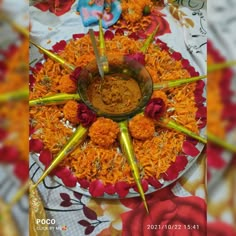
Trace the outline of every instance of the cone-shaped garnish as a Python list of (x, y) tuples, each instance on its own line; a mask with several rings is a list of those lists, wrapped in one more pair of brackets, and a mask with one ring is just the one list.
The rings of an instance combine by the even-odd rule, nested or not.
[(79, 94), (73, 94), (59, 93), (61, 94), (57, 94), (50, 96), (48, 96), (32, 100), (29, 101), (29, 106), (33, 106), (48, 105), (64, 104), (65, 103), (69, 100), (80, 100), (80, 98)]
[(176, 130), (177, 131), (181, 132), (187, 135), (188, 136), (193, 138), (205, 144), (207, 143), (207, 142), (206, 138), (202, 137), (186, 128), (183, 126), (169, 119), (163, 118), (161, 118), (159, 122), (158, 120), (158, 124), (165, 127)]
[[(30, 222), (29, 231), (29, 235), (48, 236), (50, 235), (48, 227), (50, 227), (42, 224), (43, 221), (38, 221), (41, 220), (45, 220), (48, 218), (44, 209), (44, 205), (38, 192), (37, 189), (33, 188), (32, 189), (33, 184), (34, 183), (30, 182), (29, 193), (29, 214)], [(37, 233), (40, 232), (36, 229), (39, 228), (39, 227), (45, 229), (39, 234)]]
[(100, 61), (102, 64), (103, 69), (104, 73), (108, 73), (109, 71), (109, 66), (106, 54), (105, 41), (103, 31), (102, 24), (102, 20), (100, 17), (99, 22), (99, 41), (100, 57)]
[(185, 84), (186, 84), (198, 81), (207, 77), (207, 75), (203, 75), (201, 76), (193, 77), (185, 79), (180, 79), (173, 81), (169, 81), (158, 83), (153, 84), (153, 90), (157, 90), (167, 88), (171, 88), (181, 86)]
[(159, 28), (159, 24), (158, 24), (154, 31), (151, 33), (145, 41), (140, 51), (144, 53), (146, 53), (146, 52), (150, 45), (153, 41), (157, 32)]
[(6, 93), (0, 94), (0, 102), (14, 101), (23, 100), (28, 100), (29, 92), (29, 90), (24, 88), (19, 90)]
[(66, 68), (72, 71), (76, 68), (74, 65), (72, 65), (62, 58), (56, 54), (48, 50), (37, 44), (31, 40), (30, 41), (31, 45), (32, 44), (39, 49), (42, 53), (46, 55), (51, 59), (54, 61), (59, 63)]
[(80, 125), (74, 133), (70, 139), (67, 143), (57, 155), (49, 166), (44, 172), (39, 179), (32, 187), (34, 188), (38, 186), (38, 185), (54, 168), (58, 166), (63, 159), (71, 152), (80, 144), (82, 143), (87, 136), (88, 129)]
[(31, 182), (27, 181), (18, 189), (18, 190), (11, 200), (10, 201), (10, 202), (5, 205), (4, 210), (5, 211), (10, 211), (15, 204), (19, 201), (21, 200), (21, 199), (25, 194), (28, 191), (29, 187), (29, 183)]
[(26, 37), (29, 37), (29, 30), (26, 28), (20, 25), (13, 21), (10, 17), (6, 16), (6, 14), (1, 13), (0, 15), (0, 19), (3, 20), (4, 20), (9, 24), (11, 25), (13, 29), (14, 29), (19, 33)]
[(234, 66), (236, 65), (236, 61), (228, 61), (224, 62), (215, 64), (211, 64), (207, 65), (207, 72), (212, 72), (218, 70), (219, 70), (233, 66)]
[(236, 147), (229, 143), (228, 143), (220, 138), (211, 133), (207, 132), (207, 137), (208, 141), (212, 142), (212, 143), (216, 144), (221, 147), (228, 151), (235, 153), (236, 153)]
[(128, 122), (126, 121), (121, 121), (123, 122), (119, 122), (120, 132), (119, 140), (121, 148), (123, 153), (126, 157), (130, 166), (132, 173), (132, 174), (137, 185), (138, 190), (141, 197), (143, 201), (146, 210), (148, 214), (149, 212), (148, 207), (143, 189), (141, 182), (139, 170), (136, 158), (135, 157), (135, 156), (131, 139), (128, 129)]

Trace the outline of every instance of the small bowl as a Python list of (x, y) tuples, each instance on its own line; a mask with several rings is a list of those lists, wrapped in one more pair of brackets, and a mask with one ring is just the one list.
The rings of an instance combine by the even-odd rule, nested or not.
[(144, 66), (138, 62), (124, 56), (109, 56), (108, 58), (109, 68), (109, 72), (104, 75), (109, 75), (118, 74), (125, 77), (129, 76), (136, 81), (140, 89), (141, 93), (141, 97), (136, 107), (129, 111), (122, 113), (117, 114), (113, 112), (111, 113), (103, 111), (95, 107), (90, 100), (88, 94), (88, 88), (93, 81), (100, 76), (99, 73), (96, 61), (93, 61), (83, 68), (78, 78), (78, 92), (80, 96), (82, 101), (92, 110), (99, 116), (107, 117), (116, 121), (120, 121), (125, 120), (133, 116), (138, 113), (140, 113), (149, 100), (152, 94), (153, 88), (153, 84), (152, 79), (150, 75)]

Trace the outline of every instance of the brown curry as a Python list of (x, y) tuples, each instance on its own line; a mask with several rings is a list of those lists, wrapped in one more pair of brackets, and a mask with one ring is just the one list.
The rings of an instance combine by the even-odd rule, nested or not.
[(104, 81), (99, 77), (95, 78), (88, 88), (87, 94), (89, 99), (93, 106), (103, 112), (114, 114), (120, 114), (125, 113), (131, 111), (138, 106), (139, 102), (141, 98), (141, 91), (137, 82), (137, 81), (130, 77), (125, 77), (120, 74), (113, 74), (111, 75), (105, 75)]

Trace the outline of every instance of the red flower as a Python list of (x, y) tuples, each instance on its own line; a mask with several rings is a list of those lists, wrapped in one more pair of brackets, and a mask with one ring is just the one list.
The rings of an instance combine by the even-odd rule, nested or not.
[(139, 62), (140, 64), (145, 65), (145, 55), (143, 53), (139, 52), (138, 53), (130, 54), (125, 55), (125, 57), (127, 61), (131, 61), (134, 60)]
[(20, 161), (22, 160), (19, 161), (15, 164), (13, 172), (14, 172), (15, 176), (21, 180), (22, 182), (26, 182), (24, 181), (28, 180), (29, 176), (29, 169), (28, 162), (26, 161)]
[(80, 68), (82, 67), (76, 67), (74, 71), (73, 71), (71, 75), (70, 73), (70, 79), (71, 79), (76, 82), (77, 82), (79, 76), (82, 69)]
[(153, 119), (157, 120), (164, 114), (165, 110), (166, 107), (164, 102), (163, 99), (159, 98), (154, 98), (150, 100), (147, 105), (145, 109), (145, 115)]
[(196, 157), (200, 152), (192, 143), (188, 141), (184, 141), (182, 148), (182, 149), (184, 153), (193, 157)]
[[(120, 201), (127, 207), (133, 209), (121, 215), (123, 224), (122, 231), (122, 236), (134, 235), (157, 236), (164, 236), (162, 235), (170, 236), (175, 234), (183, 236), (194, 235), (198, 236), (202, 235), (206, 235), (206, 216), (205, 212), (206, 208), (206, 204), (204, 200), (198, 197), (178, 197), (174, 196), (170, 189), (164, 189), (151, 194), (146, 196), (147, 202), (149, 209), (150, 213), (148, 215), (144, 209), (142, 201), (138, 198), (134, 200), (126, 199)], [(191, 230), (185, 227), (189, 224), (191, 226), (195, 225), (197, 228)], [(155, 227), (157, 226), (159, 228), (151, 228), (151, 226)], [(174, 227), (178, 227), (178, 229), (174, 229)]]
[(47, 11), (48, 10), (53, 13), (57, 16), (60, 16), (67, 12), (71, 9), (71, 7), (75, 1), (76, 0), (66, 0), (68, 1), (60, 0), (51, 0), (47, 1), (43, 1), (40, 3), (33, 5), (43, 11)]
[(34, 152), (38, 153), (43, 149), (44, 145), (42, 141), (38, 139), (30, 139), (29, 144), (29, 148), (30, 152)]
[(78, 113), (78, 118), (80, 123), (85, 127), (89, 127), (96, 119), (96, 114), (88, 108), (85, 104), (81, 103), (79, 104)]
[(112, 31), (108, 30), (107, 30), (104, 35), (104, 39), (107, 40), (112, 40), (114, 37), (114, 35)]

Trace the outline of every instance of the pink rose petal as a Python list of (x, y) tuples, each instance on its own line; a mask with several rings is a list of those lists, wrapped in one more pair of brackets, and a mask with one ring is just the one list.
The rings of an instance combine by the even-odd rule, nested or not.
[(106, 184), (105, 187), (105, 191), (106, 193), (111, 195), (114, 194), (115, 194), (116, 190), (115, 191), (115, 186), (112, 184)]
[(178, 156), (177, 155), (176, 160), (174, 164), (175, 168), (179, 171), (180, 171), (184, 170), (187, 164), (188, 164), (188, 160), (187, 160), (186, 156), (180, 155), (182, 156)]
[[(144, 193), (147, 192), (148, 188), (148, 184), (147, 180), (143, 179), (142, 181), (141, 179), (141, 182)], [(133, 188), (136, 192), (139, 192), (136, 183)]]
[(74, 40), (84, 37), (85, 34), (73, 34), (72, 36)]
[(52, 160), (52, 153), (49, 151), (51, 150), (45, 149), (41, 151), (39, 157), (40, 162), (43, 163), (46, 168), (49, 166)]
[(77, 178), (72, 174), (66, 177), (63, 177), (62, 180), (66, 187), (75, 187), (77, 183)]
[(19, 161), (15, 164), (14, 169), (13, 171), (16, 177), (17, 177), (23, 182), (27, 181), (29, 177), (29, 169), (28, 162), (24, 161)]
[(185, 59), (182, 59), (181, 62), (184, 69), (187, 69), (190, 65), (190, 64), (189, 60)]
[(182, 148), (182, 149), (184, 153), (193, 157), (197, 156), (200, 152), (193, 144), (187, 141), (184, 141)]
[(162, 175), (163, 179), (169, 181), (174, 180), (178, 177), (179, 173), (178, 171), (174, 166), (170, 166), (166, 172)]
[(114, 37), (114, 35), (112, 31), (108, 30), (107, 30), (104, 35), (104, 39), (107, 40), (112, 40)]
[(161, 187), (162, 185), (157, 179), (153, 177), (149, 177), (147, 180), (149, 184), (156, 188), (157, 189)]
[(94, 197), (99, 197), (104, 195), (105, 188), (103, 183), (99, 180), (94, 180), (94, 181), (90, 183), (89, 189), (89, 193)]
[(88, 180), (84, 179), (78, 179), (78, 181), (82, 188), (88, 189), (86, 188), (88, 188), (90, 184)]
[(61, 179), (69, 177), (71, 174), (71, 172), (69, 168), (65, 167), (62, 167), (61, 166), (57, 167), (54, 171), (53, 169), (54, 175), (55, 175), (59, 178), (61, 178)]
[(19, 152), (17, 148), (13, 146), (2, 146), (4, 147), (0, 148), (0, 161), (10, 163), (15, 162), (19, 157)]
[(171, 57), (176, 60), (177, 60), (177, 61), (182, 59), (182, 57), (181, 53), (177, 52), (173, 52), (171, 55)]
[(121, 182), (117, 182), (115, 185), (115, 187), (116, 191), (121, 198), (125, 197), (129, 192), (130, 187), (130, 183), (129, 185), (128, 183), (124, 181), (119, 181)]
[(119, 28), (115, 31), (115, 35), (122, 35), (120, 36), (124, 35), (124, 30), (123, 30)]
[(61, 40), (61, 41), (56, 43), (56, 44), (52, 46), (53, 51), (57, 53), (64, 50), (66, 46), (66, 41), (65, 40)]
[(30, 152), (34, 152), (38, 153), (43, 149), (44, 145), (42, 141), (38, 139), (30, 139), (29, 144), (29, 146)]

